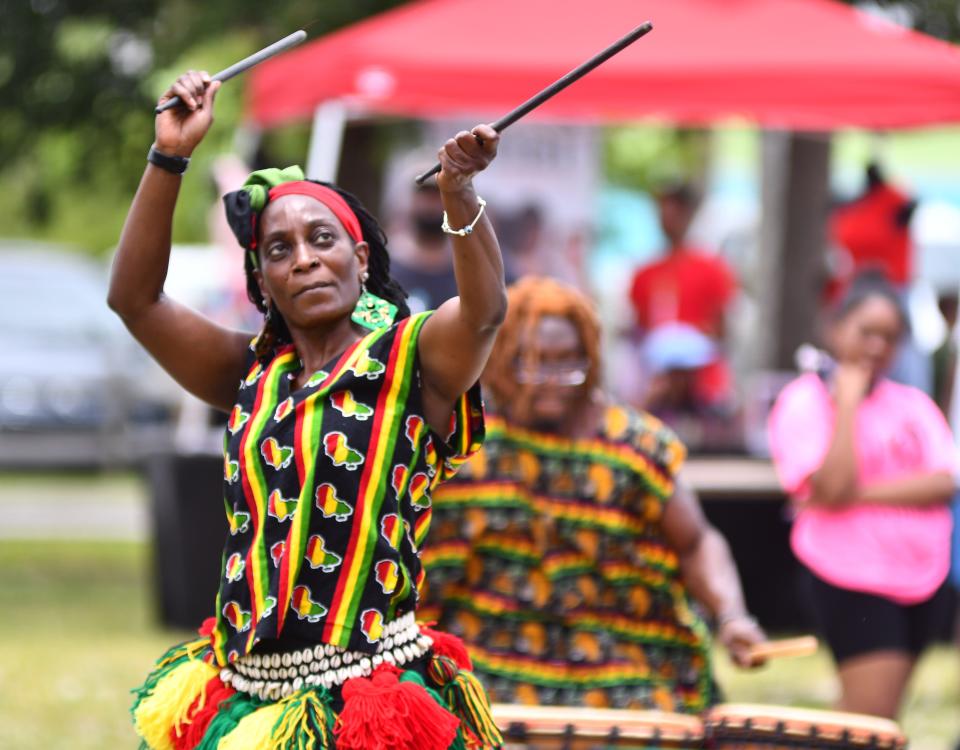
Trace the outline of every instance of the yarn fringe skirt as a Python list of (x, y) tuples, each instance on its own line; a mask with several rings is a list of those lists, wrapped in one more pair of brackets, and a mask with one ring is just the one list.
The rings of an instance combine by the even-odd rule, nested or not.
[(426, 630), (435, 643), (427, 658), (425, 674), (382, 662), (369, 675), (347, 679), (340, 687), (304, 686), (277, 700), (268, 700), (237, 690), (222, 680), (207, 637), (174, 646), (158, 662), (136, 694), (131, 713), (144, 750), (405, 750), (484, 750), (502, 747), (502, 738), (493, 721), (485, 693), (473, 674), (465, 648), (451, 635)]

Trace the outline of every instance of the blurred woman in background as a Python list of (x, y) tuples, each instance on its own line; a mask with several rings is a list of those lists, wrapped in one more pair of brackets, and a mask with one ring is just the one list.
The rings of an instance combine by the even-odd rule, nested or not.
[(545, 277), (526, 277), (510, 287), (508, 313), (483, 378), (497, 414), (489, 419), (486, 445), (463, 468), (461, 475), (434, 494), (431, 548), (423, 554), (428, 584), (420, 612), (465, 640), (474, 666), (497, 702), (660, 710), (697, 713), (717, 700), (711, 667), (709, 631), (699, 613), (704, 610), (715, 622), (717, 639), (740, 667), (754, 665), (750, 650), (766, 638), (746, 609), (737, 569), (725, 539), (705, 518), (696, 495), (678, 476), (687, 452), (673, 432), (654, 417), (610, 401), (600, 387), (600, 324), (591, 301), (575, 288)]
[(954, 445), (950, 430), (936, 404), (920, 390), (890, 381), (884, 375), (908, 326), (896, 290), (878, 273), (868, 272), (856, 278), (839, 303), (828, 333), (828, 345), (836, 364), (827, 371), (802, 375), (784, 389), (771, 413), (769, 427), (772, 454), (784, 489), (796, 500), (799, 510), (790, 538), (793, 550), (808, 572), (814, 613), (837, 662), (842, 689), (841, 710), (894, 718), (898, 713), (906, 684), (919, 654), (944, 627), (949, 613), (949, 593), (945, 583), (950, 563), (951, 518), (948, 503), (954, 490)]

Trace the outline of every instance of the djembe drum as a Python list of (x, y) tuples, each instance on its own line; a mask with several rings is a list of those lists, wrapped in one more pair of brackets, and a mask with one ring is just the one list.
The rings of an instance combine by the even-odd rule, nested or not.
[(706, 716), (705, 725), (708, 746), (720, 750), (770, 750), (808, 748), (812, 750), (827, 749), (848, 750), (900, 750), (906, 747), (907, 741), (897, 723), (886, 719), (858, 714), (786, 707), (744, 704), (721, 704), (710, 710)]
[(697, 717), (657, 711), (643, 711), (552, 706), (527, 706), (496, 704), (492, 706), (494, 717), (504, 736), (504, 750), (658, 750), (670, 748), (702, 748), (704, 741), (703, 723)]

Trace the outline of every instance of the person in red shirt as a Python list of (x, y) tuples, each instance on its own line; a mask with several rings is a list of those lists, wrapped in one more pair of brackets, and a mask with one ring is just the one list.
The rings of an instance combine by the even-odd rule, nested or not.
[(713, 338), (723, 339), (723, 313), (736, 292), (736, 281), (731, 270), (723, 260), (686, 244), (685, 238), (696, 207), (696, 197), (692, 188), (686, 184), (678, 184), (658, 194), (657, 201), (660, 223), (669, 245), (665, 256), (639, 269), (633, 279), (630, 294), (638, 325), (647, 332), (664, 323), (681, 322), (690, 324)]
[(912, 277), (912, 250), (909, 231), (909, 223), (917, 202), (887, 182), (877, 164), (870, 164), (866, 171), (867, 188), (864, 194), (855, 200), (837, 209), (831, 220), (830, 233), (833, 240), (850, 255), (849, 276), (838, 280), (842, 286), (865, 268), (879, 268), (891, 283), (900, 289), (908, 285)]
[[(889, 183), (879, 165), (872, 163), (866, 167), (866, 185), (863, 194), (833, 211), (829, 228), (830, 238), (837, 252), (834, 258), (834, 272), (825, 289), (825, 297), (828, 304), (839, 299), (856, 276), (871, 270), (879, 271), (897, 290), (904, 303), (913, 277), (913, 248), (910, 236), (910, 222), (917, 205), (915, 199)], [(888, 375), (894, 381), (920, 388), (930, 396), (934, 393), (933, 361), (918, 345), (916, 340), (908, 333), (901, 342)]]
[[(696, 208), (697, 200), (693, 188), (688, 184), (680, 183), (660, 192), (657, 197), (660, 224), (669, 244), (666, 255), (639, 269), (633, 278), (630, 295), (638, 326), (645, 337), (663, 325), (684, 324), (717, 342), (722, 342), (725, 333), (724, 318), (726, 309), (736, 293), (736, 282), (733, 272), (722, 259), (699, 250), (687, 244), (685, 238)], [(707, 405), (724, 401), (730, 393), (730, 378), (726, 364), (719, 356), (713, 362), (697, 369), (693, 378), (694, 400)], [(656, 409), (656, 403), (648, 403), (650, 407)]]

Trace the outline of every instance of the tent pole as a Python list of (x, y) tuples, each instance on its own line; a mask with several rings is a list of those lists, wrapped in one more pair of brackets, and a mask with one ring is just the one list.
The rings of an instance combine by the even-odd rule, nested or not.
[(758, 332), (758, 366), (763, 369), (790, 370), (794, 369), (794, 353), (800, 344), (816, 340), (820, 306), (820, 295), (825, 275), (825, 255), (829, 201), (830, 134), (781, 131), (765, 131), (762, 135), (762, 211), (758, 278), (762, 280), (760, 291), (760, 320), (763, 326)]
[(312, 126), (306, 170), (307, 178), (336, 182), (340, 159), (343, 137), (347, 120), (347, 110), (342, 100), (330, 100), (322, 103), (315, 109)]

